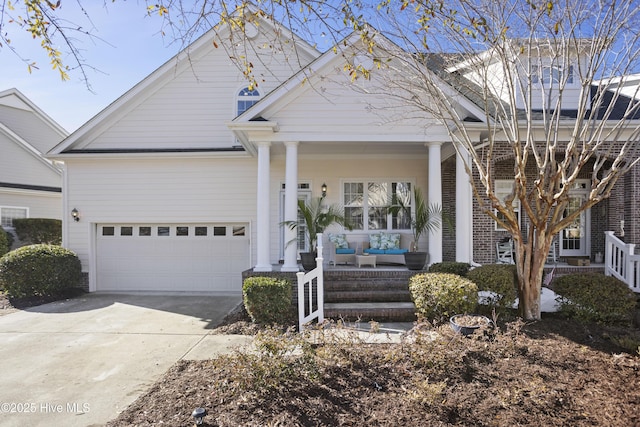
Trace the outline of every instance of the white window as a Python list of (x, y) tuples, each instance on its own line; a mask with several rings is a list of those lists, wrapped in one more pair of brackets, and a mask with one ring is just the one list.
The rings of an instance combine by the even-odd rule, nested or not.
[[(495, 194), (497, 198), (504, 202), (507, 197), (511, 194), (514, 183), (514, 180), (501, 180), (495, 179)], [(512, 202), (513, 209), (519, 222), (520, 220), (520, 202), (518, 199), (514, 199)], [(503, 227), (502, 228), (496, 220), (495, 223), (495, 231), (506, 231)], [(505, 217), (496, 210), (494, 211), (496, 216), (501, 219)]]
[(376, 230), (409, 230), (411, 225), (411, 216), (403, 212), (393, 215), (389, 211), (388, 207), (393, 204), (397, 204), (400, 199), (412, 212), (413, 206), (411, 183), (380, 180), (381, 181), (347, 182), (343, 183), (343, 202), (345, 215), (355, 230), (371, 231)]
[(250, 107), (258, 102), (260, 98), (260, 94), (258, 90), (247, 87), (245, 87), (238, 93), (237, 100), (237, 117), (243, 113), (250, 108)]
[(17, 219), (28, 218), (28, 208), (20, 207), (0, 207), (1, 226), (6, 227), (13, 227), (13, 220)]
[[(544, 66), (532, 65), (532, 83), (536, 84), (541, 83), (544, 85), (557, 84), (563, 82), (563, 78), (566, 78), (566, 84), (574, 84), (574, 69), (573, 65), (568, 66), (568, 71), (563, 70), (563, 67), (558, 65), (552, 66)], [(567, 76), (564, 76), (565, 72)]]

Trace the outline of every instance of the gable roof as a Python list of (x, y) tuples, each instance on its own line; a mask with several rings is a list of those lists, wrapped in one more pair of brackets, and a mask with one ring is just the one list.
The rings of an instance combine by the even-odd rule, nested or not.
[[(247, 132), (262, 131), (267, 131), (265, 122), (279, 110), (286, 107), (287, 103), (315, 85), (334, 69), (341, 55), (333, 49), (329, 49), (305, 67), (304, 67), (242, 114), (234, 119), (228, 124), (248, 152), (255, 153), (257, 149), (247, 137)], [(484, 111), (465, 94), (456, 89), (452, 84), (456, 82), (447, 73), (439, 74), (436, 69), (423, 62), (425, 72), (429, 73), (441, 83), (443, 92), (453, 95), (460, 94), (457, 99), (463, 109), (470, 112), (475, 121), (481, 121), (485, 119)], [(354, 32), (336, 44), (344, 52), (354, 48), (357, 54), (363, 50), (356, 47), (362, 41), (358, 33)], [(395, 43), (378, 33), (377, 38), (379, 45), (394, 49), (401, 49)], [(270, 122), (273, 130), (279, 130), (278, 123)], [(434, 58), (441, 57), (434, 54)]]
[(16, 88), (11, 88), (0, 92), (0, 122), (18, 135), (25, 141), (27, 141), (41, 153), (45, 153), (53, 146), (69, 135), (67, 131)]
[[(62, 142), (49, 151), (48, 156), (52, 158), (63, 158), (71, 154), (99, 154), (119, 152), (126, 152), (147, 153), (151, 152), (164, 153), (215, 151), (238, 151), (238, 147), (203, 149), (192, 149), (168, 148), (157, 150), (153, 149), (111, 150), (100, 149), (94, 150), (84, 146), (89, 142), (131, 111), (169, 81), (174, 75), (190, 66), (190, 64), (205, 55), (214, 45), (214, 40), (229, 33), (228, 26), (222, 28), (214, 27), (201, 36), (186, 48), (178, 53), (84, 124)], [(317, 50), (290, 30), (283, 28), (276, 28), (279, 32), (295, 40), (296, 45), (303, 51), (314, 57), (319, 55)], [(249, 11), (255, 13), (261, 25), (274, 30), (275, 26), (264, 14), (257, 13), (258, 9), (252, 5), (247, 5)]]
[(45, 113), (16, 88), (0, 91), (0, 134), (5, 136), (39, 162), (61, 176), (61, 169), (53, 162), (42, 155), (45, 151), (68, 135), (67, 131)]

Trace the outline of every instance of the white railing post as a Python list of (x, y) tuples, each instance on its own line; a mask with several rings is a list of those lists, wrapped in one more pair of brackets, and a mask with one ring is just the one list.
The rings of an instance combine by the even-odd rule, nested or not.
[[(322, 234), (318, 232), (317, 239), (318, 243), (317, 250), (318, 255), (316, 258), (316, 268), (306, 273), (300, 271), (296, 274), (298, 282), (298, 309), (299, 331), (302, 332), (305, 324), (315, 319), (320, 323), (324, 321), (324, 298), (323, 279)], [(316, 283), (315, 294), (316, 309), (314, 311), (314, 279)], [(308, 287), (308, 300), (305, 302), (305, 291)], [(309, 314), (305, 316), (305, 310), (308, 307)]]
[(616, 237), (613, 231), (605, 231), (605, 274), (609, 276), (613, 276), (626, 283), (633, 292), (640, 293), (640, 255), (635, 255), (635, 244), (626, 244)]
[(610, 276), (612, 275), (611, 271), (613, 263), (613, 243), (611, 238), (615, 232), (611, 231), (605, 231), (605, 275)]

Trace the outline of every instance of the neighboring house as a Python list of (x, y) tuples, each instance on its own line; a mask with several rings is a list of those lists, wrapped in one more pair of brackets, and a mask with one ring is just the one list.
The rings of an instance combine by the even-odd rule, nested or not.
[(68, 136), (68, 132), (42, 111), (17, 89), (11, 89), (0, 92), (0, 214), (2, 227), (11, 230), (14, 218), (45, 218), (62, 219), (62, 165), (45, 158), (43, 154)]
[[(431, 261), (450, 260), (486, 263), (495, 261), (495, 242), (504, 236), (491, 219), (476, 210), (467, 176), (457, 159), (446, 129), (435, 120), (425, 122), (383, 96), (354, 89), (344, 68), (344, 57), (331, 51), (320, 53), (290, 33), (278, 32), (279, 36), (294, 43), (281, 43), (277, 54), (259, 48), (272, 42), (276, 29), (267, 21), (250, 31), (256, 51), (247, 50), (256, 76), (264, 76), (254, 88), (231, 61), (227, 50), (215, 47), (213, 32), (204, 35), (189, 48), (151, 74), (49, 152), (48, 157), (65, 162), (65, 185), (63, 243), (80, 257), (92, 291), (190, 291), (237, 293), (241, 291), (241, 272), (252, 267), (256, 271), (297, 271), (297, 252), (305, 246), (285, 245), (295, 234), (281, 226), (282, 221), (296, 218), (298, 198), (318, 197), (326, 184), (328, 203), (340, 203), (356, 226), (346, 239), (362, 241), (375, 231), (396, 231), (401, 221), (384, 213), (393, 193), (400, 194), (417, 185), (430, 200), (455, 211), (456, 232), (439, 232), (419, 244), (430, 252)], [(604, 248), (604, 231), (624, 217), (634, 238), (640, 237), (637, 211), (622, 204), (625, 193), (640, 199), (637, 169), (604, 208), (585, 214), (575, 226), (568, 246), (561, 241), (560, 256), (593, 255)], [(460, 96), (459, 107), (472, 121), (484, 121), (481, 108)], [(503, 166), (498, 162), (496, 180), (509, 178), (507, 157)], [(347, 40), (357, 55), (358, 36)], [(71, 210), (77, 210), (80, 221), (71, 221)], [(354, 86), (364, 87), (373, 83), (360, 79)], [(387, 106), (382, 114), (370, 106)], [(576, 189), (576, 197), (583, 197), (584, 188)], [(295, 54), (288, 50), (295, 42), (298, 48)]]

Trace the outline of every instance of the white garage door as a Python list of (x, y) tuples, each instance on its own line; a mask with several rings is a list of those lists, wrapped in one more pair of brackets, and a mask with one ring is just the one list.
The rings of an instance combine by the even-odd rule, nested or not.
[(97, 291), (148, 291), (241, 293), (241, 272), (249, 268), (250, 255), (248, 228), (245, 224), (100, 224), (97, 226), (96, 249), (97, 270), (96, 285)]

